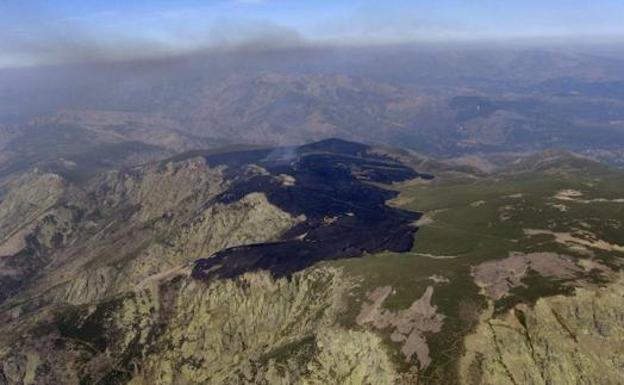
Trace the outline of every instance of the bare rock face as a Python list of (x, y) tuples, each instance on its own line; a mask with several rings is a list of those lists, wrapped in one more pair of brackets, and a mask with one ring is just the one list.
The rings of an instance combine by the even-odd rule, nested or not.
[(577, 266), (571, 258), (548, 252), (530, 253), (528, 254), (512, 252), (506, 259), (485, 262), (473, 268), (472, 273), (476, 283), (482, 289), (482, 293), (490, 299), (497, 300), (507, 295), (510, 290), (516, 287), (523, 286), (522, 280), (531, 270), (545, 277), (566, 278), (573, 278), (578, 272), (582, 271), (581, 267)]
[(236, 280), (218, 281), (209, 285), (189, 279), (182, 274), (162, 280), (145, 290), (97, 305), (65, 307), (44, 316), (41, 312), (26, 333), (9, 337), (6, 326), (2, 330), (3, 336), (0, 354), (0, 371), (10, 384), (47, 384), (116, 383), (166, 385), (185, 384), (324, 384), (336, 381), (345, 384), (392, 384), (396, 378), (395, 370), (378, 337), (372, 333), (350, 331), (334, 325), (336, 316), (342, 309), (343, 298), (351, 284), (337, 269), (318, 268), (276, 280), (266, 273), (249, 273)]
[(34, 220), (56, 203), (65, 190), (65, 182), (60, 176), (50, 173), (42, 173), (37, 171), (33, 171), (24, 175), (20, 178), (12, 183), (8, 192), (3, 196), (0, 205), (0, 240), (6, 240), (23, 224)]
[(500, 318), (491, 319), (486, 315), (473, 335), (469, 336), (466, 341), (467, 352), (461, 363), (461, 376), (464, 384), (529, 385), (562, 384), (621, 384), (624, 377), (624, 310), (621, 305), (624, 294), (624, 278), (620, 277), (617, 281), (603, 288), (597, 289), (578, 288), (572, 297), (558, 296), (539, 299), (535, 306), (519, 305)]
[(6, 186), (9, 190), (2, 198), (0, 205), (0, 303), (21, 290), (27, 281), (37, 275), (40, 270), (50, 261), (49, 254), (52, 250), (62, 247), (75, 230), (74, 224), (76, 213), (74, 209), (61, 203), (62, 197), (66, 195), (71, 195), (71, 189), (61, 177), (55, 174), (34, 171), (26, 174)]
[(5, 186), (7, 190), (0, 204), (0, 303), (17, 294), (22, 296), (21, 302), (33, 297), (43, 297), (45, 302), (80, 304), (103, 300), (107, 297), (132, 290), (150, 277), (178, 269), (200, 257), (210, 255), (223, 248), (273, 240), (302, 220), (287, 213), (270, 203), (262, 192), (253, 192), (227, 204), (217, 202), (213, 199), (226, 189), (229, 182), (223, 176), (224, 166), (209, 166), (204, 157), (184, 157), (124, 170), (108, 172), (84, 186), (73, 185), (57, 175), (31, 172)]
[(289, 355), (281, 356), (289, 349), (296, 351), (298, 345), (305, 345), (306, 340), (314, 336), (318, 329), (329, 326), (339, 308), (339, 300), (345, 284), (335, 272), (319, 270), (296, 276), (290, 281), (283, 279), (275, 281), (264, 273), (246, 275), (238, 281), (227, 281), (208, 286), (194, 281), (183, 284), (173, 305), (172, 318), (168, 319), (167, 326), (158, 339), (156, 352), (148, 356), (139, 376), (147, 383), (162, 385), (181, 383), (212, 383), (217, 384), (234, 383), (263, 376), (256, 372), (263, 362), (276, 361), (275, 365), (283, 365)]
[(63, 301), (76, 304), (93, 302), (111, 294), (132, 291), (138, 285), (170, 270), (176, 270), (203, 255), (210, 255), (223, 248), (252, 243), (258, 243), (277, 238), (281, 233), (297, 223), (298, 219), (282, 211), (268, 202), (263, 194), (253, 193), (234, 203), (227, 205), (219, 204), (207, 207), (204, 211), (194, 216), (192, 220), (181, 226), (169, 236), (166, 243), (156, 242), (152, 243), (143, 251), (120, 267), (107, 265), (98, 267), (95, 271), (82, 271), (68, 284), (60, 295)]
[(320, 332), (317, 338), (318, 353), (308, 365), (309, 375), (305, 376), (299, 384), (319, 385), (331, 383), (336, 383), (349, 385), (368, 384), (375, 384), (386, 385), (395, 384), (398, 378), (394, 366), (386, 354), (380, 338), (373, 333), (339, 329), (328, 329)]
[(378, 330), (392, 328), (391, 340), (402, 344), (401, 350), (407, 363), (415, 356), (419, 364), (419, 368), (424, 369), (430, 364), (429, 349), (425, 336), (426, 333), (440, 332), (445, 316), (437, 313), (437, 308), (430, 303), (433, 293), (433, 287), (429, 286), (421, 298), (417, 300), (407, 309), (395, 312), (382, 308), (383, 303), (393, 290), (390, 286), (377, 288), (369, 294), (368, 298), (371, 302), (363, 304), (361, 311), (356, 320), (357, 324), (364, 325), (370, 323)]
[(210, 198), (221, 192), (223, 188), (223, 181), (222, 168), (216, 167), (209, 167), (201, 156), (177, 161), (166, 161), (124, 171), (114, 171), (108, 173), (93, 185), (93, 194), (99, 205), (105, 208), (117, 208), (125, 206), (134, 210), (127, 212), (135, 219), (143, 222), (153, 220), (174, 210), (181, 205), (196, 203)]

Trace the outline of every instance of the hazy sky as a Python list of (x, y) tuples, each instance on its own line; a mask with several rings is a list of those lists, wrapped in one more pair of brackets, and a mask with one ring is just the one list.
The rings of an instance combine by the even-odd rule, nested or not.
[(129, 58), (139, 56), (163, 55), (202, 48), (244, 46), (260, 47), (285, 46), (304, 44), (381, 44), (426, 41), (451, 41), (549, 37), (575, 39), (581, 38), (618, 39), (624, 36), (624, 0), (429, 0), (342, 1), (336, 0), (188, 0), (176, 1), (154, 0), (0, 0), (0, 67), (71, 61)]

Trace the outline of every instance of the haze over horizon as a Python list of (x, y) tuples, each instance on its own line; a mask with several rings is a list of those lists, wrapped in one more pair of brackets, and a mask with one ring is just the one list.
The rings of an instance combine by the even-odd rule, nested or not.
[(454, 0), (444, 0), (435, 2), (392, 0), (380, 4), (370, 0), (331, 2), (307, 2), (299, 0), (219, 0), (205, 1), (189, 0), (173, 2), (165, 1), (92, 1), (60, 0), (52, 4), (39, 0), (25, 1), (7, 1), (0, 4), (0, 68), (79, 62), (129, 60), (182, 54), (208, 49), (252, 48), (259, 49), (327, 45), (381, 45), (415, 43), (458, 43), (492, 41), (507, 41), (574, 43), (620, 43), (624, 34), (624, 3), (614, 0), (580, 1), (551, 0), (546, 4), (536, 0), (513, 2), (486, 0), (471, 3)]

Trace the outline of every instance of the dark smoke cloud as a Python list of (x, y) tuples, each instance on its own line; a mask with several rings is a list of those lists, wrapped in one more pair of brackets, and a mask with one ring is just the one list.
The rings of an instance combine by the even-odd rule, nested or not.
[[(129, 61), (142, 59), (166, 57), (200, 52), (219, 51), (242, 51), (265, 50), (305, 46), (307, 42), (296, 29), (276, 24), (270, 21), (225, 19), (208, 22), (205, 26), (199, 29), (185, 29), (184, 24), (164, 26), (163, 32), (157, 35), (150, 35), (146, 33), (130, 33), (127, 25), (121, 25), (116, 29), (114, 24), (115, 14), (102, 13), (78, 18), (67, 18), (57, 17), (52, 14), (44, 14), (40, 12), (31, 14), (29, 27), (0, 29), (0, 67), (49, 64)], [(100, 22), (107, 18), (111, 23), (105, 28), (100, 29), (89, 27), (89, 23)]]
[[(0, 27), (0, 67), (73, 63), (103, 63), (172, 57), (197, 53), (252, 51), (268, 51), (277, 49), (328, 46), (358, 46), (415, 43), (448, 44), (478, 44), (495, 42), (506, 46), (519, 40), (518, 38), (500, 37), (494, 38), (465, 20), (427, 17), (427, 13), (401, 9), (381, 8), (363, 9), (350, 15), (330, 16), (315, 26), (308, 26), (305, 32), (314, 38), (306, 39), (297, 29), (268, 20), (231, 17), (226, 19), (203, 19), (204, 14), (193, 8), (128, 16), (111, 11), (103, 11), (78, 17), (67, 17), (56, 12), (52, 1), (48, 9), (29, 7), (26, 0), (18, 15), (7, 13), (0, 0), (0, 24), (5, 21), (5, 27)], [(564, 37), (561, 41), (567, 45), (571, 41), (593, 45), (598, 41), (595, 37), (585, 39)], [(534, 40), (520, 39), (521, 44), (533, 43), (542, 44), (548, 39), (531, 37)], [(240, 3), (259, 3), (263, 0), (229, 0)], [(18, 27), (6, 21), (21, 20), (24, 25)]]

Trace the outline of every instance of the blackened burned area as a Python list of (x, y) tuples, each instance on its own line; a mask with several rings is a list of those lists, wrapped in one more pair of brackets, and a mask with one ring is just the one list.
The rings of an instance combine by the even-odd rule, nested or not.
[[(267, 169), (271, 175), (242, 176), (240, 158), (234, 155), (222, 155), (207, 159), (210, 164), (227, 164), (235, 177), (232, 187), (216, 199), (222, 203), (235, 202), (251, 192), (263, 192), (271, 203), (294, 215), (305, 215), (306, 220), (285, 233), (279, 242), (257, 244), (225, 249), (208, 258), (197, 260), (193, 272), (193, 277), (204, 280), (219, 278), (232, 278), (249, 271), (268, 270), (276, 277), (288, 276), (319, 261), (355, 257), (368, 253), (384, 251), (405, 252), (411, 249), (416, 228), (413, 224), (421, 214), (389, 207), (384, 202), (397, 194), (368, 182), (386, 183), (411, 179), (418, 177), (430, 178), (390, 159), (369, 154), (367, 146), (333, 139), (295, 148), (279, 148), (269, 152), (258, 151), (252, 156), (246, 153), (244, 158)], [(279, 174), (286, 174), (295, 178), (294, 184), (284, 184)]]

